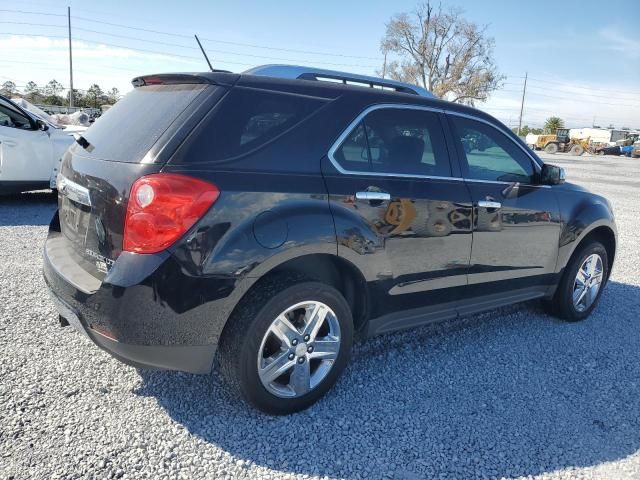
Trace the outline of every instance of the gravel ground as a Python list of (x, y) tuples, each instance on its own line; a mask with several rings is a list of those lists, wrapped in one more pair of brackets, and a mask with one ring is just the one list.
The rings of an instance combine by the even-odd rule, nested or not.
[(552, 162), (567, 168), (568, 178), (607, 196), (613, 203), (617, 218), (620, 244), (613, 276), (596, 311), (586, 322), (566, 324), (546, 315), (535, 302), (400, 334), (389, 335), (355, 346), (353, 360), (333, 392), (309, 410), (289, 417), (266, 417), (231, 398), (217, 374), (207, 377), (177, 373), (138, 371), (119, 363), (68, 328), (60, 329), (41, 276), (41, 246), (56, 203), (50, 194), (31, 194), (0, 200), (0, 479), (111, 478), (398, 478), (583, 478), (640, 479), (640, 280), (637, 220), (640, 216), (640, 159), (555, 156)]

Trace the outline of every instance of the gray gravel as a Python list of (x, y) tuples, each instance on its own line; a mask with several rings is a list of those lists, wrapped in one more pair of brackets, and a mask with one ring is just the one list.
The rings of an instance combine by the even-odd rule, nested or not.
[(55, 204), (50, 194), (30, 194), (0, 200), (0, 479), (109, 478), (398, 478), (581, 478), (640, 479), (640, 238), (637, 233), (640, 210), (640, 160), (555, 155), (552, 161), (567, 168), (569, 178), (609, 197), (615, 208), (621, 241), (613, 277), (592, 317), (580, 324), (563, 323), (544, 314), (536, 302), (400, 334), (386, 336), (355, 347), (353, 361), (335, 389), (313, 409), (288, 417), (266, 417), (231, 399), (218, 376), (202, 377), (176, 373), (139, 371), (121, 364), (69, 329), (60, 329), (41, 276), (41, 248)]

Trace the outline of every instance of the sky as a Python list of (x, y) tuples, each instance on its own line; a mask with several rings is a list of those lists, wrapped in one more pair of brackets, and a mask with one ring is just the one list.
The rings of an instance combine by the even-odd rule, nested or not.
[[(323, 1), (319, 2), (275, 1), (264, 2), (184, 0), (180, 2), (159, 0), (93, 2), (69, 0), (0, 1), (0, 84), (9, 79), (20, 86), (31, 80), (42, 86), (53, 78), (68, 87), (69, 75), (66, 6), (71, 6), (73, 43), (74, 87), (84, 89), (97, 82), (105, 91), (116, 86), (123, 94), (131, 89), (130, 80), (137, 75), (172, 71), (207, 71), (207, 66), (193, 38), (194, 33), (200, 37), (215, 67), (240, 72), (253, 66), (270, 63), (297, 64), (374, 75), (383, 62), (379, 47), (387, 23), (394, 14), (413, 11), (417, 4), (416, 0)], [(495, 39), (494, 59), (500, 73), (505, 76), (504, 85), (485, 102), (477, 105), (511, 126), (517, 126), (525, 72), (528, 76), (522, 125), (540, 126), (549, 115), (559, 115), (570, 128), (593, 125), (640, 128), (640, 30), (638, 26), (639, 0), (579, 1), (575, 0), (523, 2), (453, 0), (442, 5), (462, 8), (465, 19), (487, 27), (487, 34)]]

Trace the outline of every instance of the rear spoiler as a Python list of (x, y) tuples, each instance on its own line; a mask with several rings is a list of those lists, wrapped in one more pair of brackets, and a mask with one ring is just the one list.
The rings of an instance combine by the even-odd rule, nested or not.
[(155, 74), (136, 77), (131, 81), (133, 87), (137, 87), (153, 85), (168, 85), (191, 84), (202, 84), (227, 85), (235, 83), (239, 75), (223, 70), (215, 70), (210, 73), (182, 73), (160, 74)]

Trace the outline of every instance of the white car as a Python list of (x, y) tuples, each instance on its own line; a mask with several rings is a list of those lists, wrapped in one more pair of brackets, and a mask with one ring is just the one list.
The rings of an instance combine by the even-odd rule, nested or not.
[(0, 195), (16, 193), (31, 190), (47, 188), (55, 188), (55, 184), (59, 162), (66, 149), (74, 142), (73, 132), (20, 107), (6, 97), (0, 96)]

